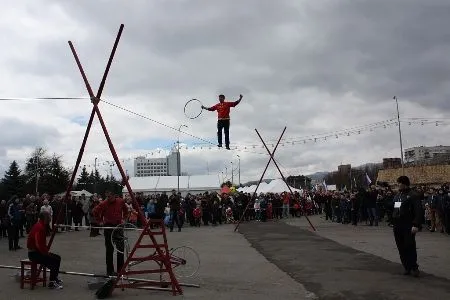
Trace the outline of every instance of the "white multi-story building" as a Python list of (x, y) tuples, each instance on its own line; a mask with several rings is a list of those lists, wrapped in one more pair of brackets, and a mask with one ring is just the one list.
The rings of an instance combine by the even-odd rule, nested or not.
[(134, 177), (159, 176), (168, 176), (168, 163), (167, 158), (153, 158), (137, 157), (134, 161)]
[(450, 146), (444, 146), (436, 146), (428, 147), (424, 146), (414, 147), (407, 149), (405, 149), (405, 162), (408, 163), (417, 162), (441, 158), (450, 157)]
[(178, 159), (179, 153), (174, 149), (167, 157), (163, 158), (147, 158), (142, 156), (135, 158), (134, 163), (134, 176), (137, 177), (160, 176), (177, 176), (177, 171), (182, 169), (178, 169), (178, 165), (179, 161)]
[(179, 159), (180, 153), (175, 150), (177, 149), (175, 149), (167, 156), (168, 168), (168, 175), (171, 176), (175, 176), (180, 175), (182, 174), (177, 174), (179, 169), (181, 171), (180, 161)]

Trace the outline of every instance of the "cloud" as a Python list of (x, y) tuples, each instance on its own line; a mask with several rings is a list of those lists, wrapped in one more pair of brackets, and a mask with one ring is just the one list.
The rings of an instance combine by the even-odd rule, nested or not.
[[(87, 96), (86, 89), (67, 42), (72, 41), (92, 87), (96, 93), (120, 23), (125, 23), (125, 28), (103, 92), (103, 99), (128, 111), (100, 102), (101, 113), (124, 166), (132, 174), (132, 158), (141, 155), (155, 157), (164, 155), (159, 149), (169, 150), (178, 138), (177, 128), (183, 124), (189, 126), (179, 139), (190, 147), (182, 150), (182, 169), (197, 174), (209, 173), (231, 175), (231, 160), (234, 167), (241, 161), (241, 181), (258, 179), (269, 158), (255, 131), (256, 127), (271, 148), (286, 125), (285, 137), (275, 156), (287, 176), (335, 169), (339, 163), (359, 164), (399, 156), (398, 128), (394, 126), (305, 144), (290, 142), (308, 136), (396, 118), (395, 95), (399, 98), (401, 118), (421, 117), (445, 119), (448, 115), (450, 64), (447, 53), (450, 47), (450, 38), (446, 31), (450, 24), (448, 1), (391, 0), (365, 1), (334, 0), (317, 2), (285, 0), (275, 1), (132, 1), (88, 1), (66, 2), (42, 0), (24, 4), (4, 5), (0, 14), (3, 39), (7, 40), (0, 56), (1, 75), (0, 97), (72, 97)], [(63, 154), (66, 165), (73, 166), (93, 106), (88, 100), (2, 102), (0, 130), (7, 133), (9, 141), (0, 147), (7, 150), (0, 163), (3, 168), (13, 159), (24, 159), (35, 146), (46, 144), (50, 151)], [(227, 152), (216, 150), (216, 115), (207, 111), (192, 121), (183, 114), (183, 105), (191, 98), (199, 98), (206, 107), (214, 104), (221, 92), (233, 101), (243, 93), (243, 102), (231, 112), (231, 143), (240, 149)], [(97, 166), (105, 173), (110, 171), (111, 155), (96, 115), (82, 163), (91, 166), (97, 157)], [(403, 127), (404, 146), (445, 144), (449, 126), (410, 125)], [(271, 164), (267, 176), (279, 176), (276, 168)]]

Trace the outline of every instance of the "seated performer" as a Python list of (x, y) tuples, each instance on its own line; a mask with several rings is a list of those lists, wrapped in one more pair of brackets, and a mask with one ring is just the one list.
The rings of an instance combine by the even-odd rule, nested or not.
[(58, 277), (60, 268), (61, 258), (59, 255), (50, 252), (46, 244), (47, 229), (49, 225), (51, 218), (50, 214), (46, 211), (42, 211), (39, 215), (39, 221), (34, 224), (28, 236), (27, 243), (28, 253), (28, 257), (30, 261), (35, 262), (44, 266), (50, 270), (50, 281), (48, 287), (51, 289), (63, 289), (63, 282)]
[(225, 101), (225, 95), (219, 95), (219, 103), (213, 106), (208, 108), (202, 105), (202, 109), (205, 109), (209, 111), (217, 111), (218, 115), (217, 129), (218, 129), (217, 136), (218, 134), (218, 147), (222, 147), (222, 128), (224, 131), (225, 137), (225, 141), (226, 149), (230, 150), (229, 146), (230, 144), (229, 136), (230, 120), (230, 108), (238, 105), (241, 101), (243, 97), (241, 94), (239, 100), (232, 102)]

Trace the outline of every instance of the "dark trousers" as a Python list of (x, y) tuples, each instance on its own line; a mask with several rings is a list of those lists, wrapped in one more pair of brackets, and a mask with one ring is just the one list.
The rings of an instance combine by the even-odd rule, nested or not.
[(175, 222), (179, 230), (181, 230), (182, 225), (182, 221), (181, 218), (178, 213), (178, 210), (175, 210), (170, 212), (170, 231), (173, 231), (174, 226)]
[(187, 211), (187, 219), (190, 225), (190, 226), (194, 227), (196, 225), (195, 223), (195, 219), (193, 215), (193, 209), (191, 208), (190, 207)]
[(217, 125), (218, 133), (217, 131), (218, 139), (218, 143), (220, 147), (222, 144), (222, 130), (224, 131), (225, 137), (225, 143), (226, 147), (229, 147), (230, 143), (229, 136), (230, 120), (218, 120)]
[(374, 223), (375, 221), (375, 226), (378, 226), (378, 216), (377, 211), (375, 207), (371, 208), (367, 208), (367, 211), (370, 223), (370, 225), (371, 227)]
[(442, 214), (442, 220), (441, 220), (443, 228), (446, 233), (450, 234), (450, 209), (444, 209), (443, 213)]
[(208, 211), (203, 211), (202, 220), (205, 226), (208, 226), (210, 221), (210, 212)]
[(411, 233), (412, 226), (404, 225), (394, 225), (393, 229), (394, 233), (395, 240), (398, 250), (402, 264), (406, 271), (418, 270), (417, 259), (417, 255), (415, 235)]
[(28, 258), (32, 261), (42, 265), (49, 269), (50, 269), (50, 281), (55, 281), (58, 277), (60, 268), (61, 258), (59, 255), (53, 253), (43, 254), (40, 253), (36, 251), (30, 251), (28, 254)]
[(351, 212), (351, 219), (352, 225), (355, 225), (356, 227), (358, 220), (358, 213), (359, 209), (353, 209)]
[(212, 223), (213, 225), (217, 225), (218, 222), (221, 226), (222, 224), (222, 213), (220, 209), (215, 209), (217, 210), (213, 210), (212, 219)]
[(11, 224), (8, 228), (8, 236), (9, 246), (9, 250), (17, 250), (19, 247), (19, 235), (20, 227), (19, 225)]
[(331, 206), (327, 205), (325, 205), (324, 209), (325, 215), (325, 219), (327, 220), (331, 220), (333, 219)]
[(1, 219), (0, 217), (0, 240), (2, 237), (6, 237), (9, 235), (7, 234), (8, 228), (8, 220), (7, 222), (6, 217), (2, 217)]
[[(113, 261), (114, 255), (114, 247), (112, 243), (112, 239), (111, 238), (113, 233), (113, 229), (104, 229), (104, 233), (106, 253), (106, 258), (107, 274), (111, 276), (114, 272), (114, 265)], [(117, 273), (119, 273), (124, 263), (124, 256), (123, 252), (124, 248), (124, 236), (123, 231), (115, 230), (113, 240), (114, 238), (114, 243), (118, 250), (119, 250), (116, 255), (117, 257)], [(106, 227), (114, 227), (117, 225), (105, 224)]]

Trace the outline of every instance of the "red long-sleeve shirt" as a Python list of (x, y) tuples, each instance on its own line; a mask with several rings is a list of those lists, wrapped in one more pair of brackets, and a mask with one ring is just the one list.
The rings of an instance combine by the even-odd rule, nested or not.
[(126, 219), (128, 214), (128, 210), (126, 204), (124, 200), (120, 198), (116, 198), (112, 203), (108, 199), (103, 201), (99, 204), (93, 209), (93, 215), (95, 219), (103, 223), (103, 224), (118, 225), (122, 223), (124, 219)]
[(220, 102), (213, 106), (208, 109), (208, 110), (213, 111), (217, 111), (219, 120), (226, 120), (230, 119), (230, 108), (233, 107), (234, 107), (241, 101), (237, 100), (239, 101), (229, 102)]
[(33, 251), (37, 251), (41, 253), (42, 254), (47, 254), (48, 252), (48, 248), (46, 244), (46, 229), (47, 227), (43, 220), (41, 220), (36, 223), (33, 226), (28, 236), (27, 241), (27, 246), (28, 250)]

